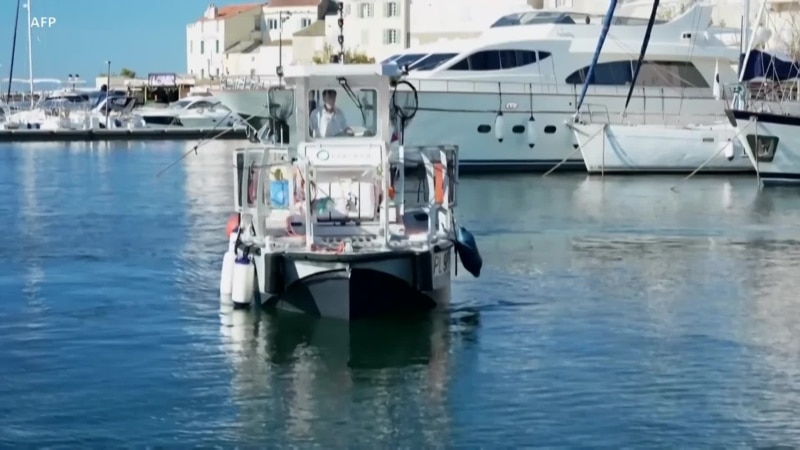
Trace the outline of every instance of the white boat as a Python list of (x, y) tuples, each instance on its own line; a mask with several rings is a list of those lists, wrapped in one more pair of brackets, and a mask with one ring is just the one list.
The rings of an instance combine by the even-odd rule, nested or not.
[(637, 125), (594, 123), (573, 123), (568, 125), (574, 132), (588, 173), (610, 174), (615, 173), (689, 173), (694, 171), (723, 173), (752, 172), (753, 169), (741, 145), (736, 138), (736, 130), (728, 123), (705, 125), (668, 126), (664, 125)]
[(743, 110), (726, 110), (726, 114), (739, 130), (738, 139), (744, 148), (749, 160), (763, 184), (800, 183), (800, 148), (796, 145), (800, 140), (800, 116), (795, 115)]
[(223, 127), (227, 128), (237, 126), (241, 121), (238, 115), (225, 106), (219, 105), (219, 101), (211, 96), (197, 96), (186, 97), (162, 108), (151, 106), (140, 107), (134, 110), (133, 114), (141, 118), (148, 128), (164, 128), (175, 127), (206, 128)]
[[(389, 108), (392, 92), (390, 82), (402, 76), (397, 65), (333, 65), (286, 68), (285, 79), (295, 95), (279, 97), (288, 100), (297, 130), (305, 130), (291, 148), (270, 145), (262, 148), (237, 150), (233, 156), (236, 212), (228, 226), (229, 248), (223, 259), (220, 287), (221, 296), (229, 295), (234, 305), (250, 305), (256, 298), (267, 306), (318, 316), (350, 320), (370, 317), (429, 311), (449, 304), (453, 251), (456, 247), (467, 270), (478, 276), (481, 263), (473, 238), (454, 221), (458, 172), (457, 148), (451, 146), (405, 147), (391, 143), (394, 119)], [(335, 90), (338, 94), (337, 107), (351, 101), (362, 113), (359, 127), (355, 116), (343, 137), (312, 137), (310, 125), (309, 99), (322, 90)]]
[[(21, 129), (46, 130), (71, 130), (100, 129), (105, 128), (108, 121), (108, 128), (139, 128), (141, 123), (130, 116), (133, 100), (117, 93), (113, 92), (109, 95), (98, 90), (85, 90), (65, 89), (54, 92), (43, 98), (31, 109), (8, 114), (5, 120), (0, 125), (0, 129), (10, 130)], [(105, 119), (108, 112), (109, 121)]]
[[(406, 65), (409, 71), (405, 96), (417, 96), (419, 108), (404, 137), (405, 144), (414, 145), (437, 139), (459, 145), (462, 170), (541, 170), (551, 168), (576, 150), (572, 129), (564, 125), (572, 117), (602, 26), (602, 16), (567, 12), (532, 10), (502, 17), (479, 37), (409, 48), (385, 61)], [(721, 105), (713, 96), (712, 89), (717, 62), (721, 84), (736, 82), (734, 66), (738, 64), (739, 49), (724, 44), (710, 27), (712, 5), (696, 4), (670, 22), (659, 22), (654, 26), (648, 53), (624, 120), (628, 123), (647, 123), (709, 124), (720, 119)], [(616, 16), (586, 96), (586, 105), (611, 117), (612, 123), (620, 123), (635, 59), (646, 29), (647, 19)], [(218, 90), (213, 94), (234, 110), (263, 115), (268, 101), (265, 87)], [(581, 156), (577, 153), (561, 167), (584, 170)]]

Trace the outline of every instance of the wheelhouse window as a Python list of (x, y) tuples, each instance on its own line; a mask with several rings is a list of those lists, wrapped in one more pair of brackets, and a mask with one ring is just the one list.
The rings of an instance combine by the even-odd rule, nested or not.
[(381, 64), (387, 64), (392, 62), (401, 55), (398, 54), (395, 54), (381, 61)]
[(309, 123), (308, 138), (359, 137), (371, 137), (376, 135), (377, 129), (377, 91), (373, 89), (346, 89), (341, 86), (320, 91), (313, 90), (308, 92), (309, 106)]
[(536, 63), (550, 56), (550, 52), (541, 52), (526, 50), (485, 50), (473, 54), (463, 59), (449, 68), (449, 70), (460, 71), (475, 71), (506, 70), (525, 66)]
[[(691, 87), (708, 88), (709, 84), (693, 64), (689, 62), (667, 61), (645, 61), (642, 66), (636, 84), (643, 87), (659, 87), (686, 88)], [(592, 85), (629, 85), (632, 81), (636, 65), (636, 60), (601, 63), (596, 65), (592, 78), (588, 83)], [(566, 79), (567, 84), (584, 84), (589, 71), (589, 65), (569, 75)]]
[(429, 71), (434, 69), (449, 61), (458, 55), (455, 53), (447, 53), (445, 54), (431, 54), (426, 57), (419, 60), (409, 67), (409, 70)]

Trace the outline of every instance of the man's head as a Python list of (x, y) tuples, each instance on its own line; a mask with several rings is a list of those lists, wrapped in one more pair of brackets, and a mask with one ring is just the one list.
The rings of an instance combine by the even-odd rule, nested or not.
[(332, 111), (335, 107), (336, 98), (337, 94), (335, 90), (329, 90), (323, 90), (323, 102), (327, 110)]

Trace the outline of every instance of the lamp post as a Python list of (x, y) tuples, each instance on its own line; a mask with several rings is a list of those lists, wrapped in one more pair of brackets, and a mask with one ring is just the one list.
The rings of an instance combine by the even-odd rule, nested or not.
[(106, 63), (107, 67), (107, 80), (106, 87), (105, 110), (105, 128), (108, 129), (109, 125), (109, 97), (108, 93), (110, 88), (111, 76), (111, 61), (107, 59)]
[(279, 64), (276, 68), (276, 72), (279, 79), (279, 85), (281, 85), (283, 76), (282, 55), (282, 39), (283, 23), (291, 17), (292, 13), (290, 12), (279, 11)]

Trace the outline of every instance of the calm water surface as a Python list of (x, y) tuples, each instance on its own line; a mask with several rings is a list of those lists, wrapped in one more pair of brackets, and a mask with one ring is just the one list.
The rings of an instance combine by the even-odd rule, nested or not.
[(0, 145), (0, 445), (102, 446), (193, 444), (254, 447), (316, 446), (325, 448), (582, 447), (727, 448), (800, 444), (800, 280), (800, 190), (758, 190), (751, 178), (695, 178), (670, 192), (678, 177), (588, 179), (585, 175), (474, 178), (461, 181), (461, 222), (477, 234), (485, 262), (484, 276), (476, 281), (462, 270), (454, 282), (452, 312), (429, 321), (356, 325), (226, 310), (217, 295), (225, 223), (232, 204), (230, 142), (208, 145), (158, 178), (154, 175), (194, 143), (80, 144)]

